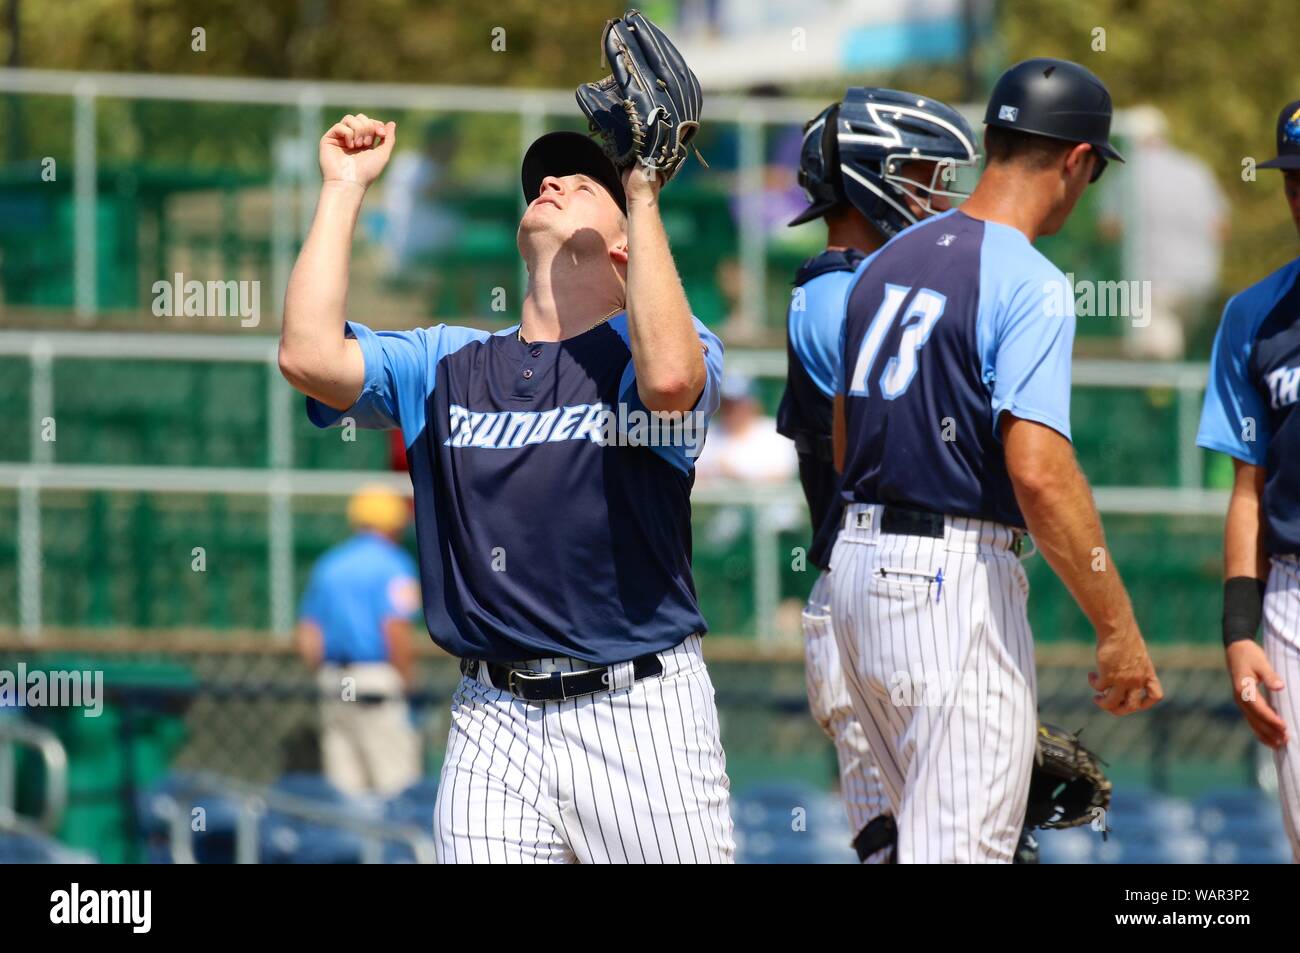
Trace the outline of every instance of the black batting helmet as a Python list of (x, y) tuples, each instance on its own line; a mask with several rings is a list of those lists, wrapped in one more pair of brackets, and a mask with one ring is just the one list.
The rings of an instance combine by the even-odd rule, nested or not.
[(1122, 156), (1109, 140), (1112, 111), (1111, 97), (1104, 83), (1088, 69), (1071, 61), (1051, 58), (1037, 58), (1024, 61), (1006, 70), (998, 80), (991, 95), (984, 120), (987, 126), (999, 127), (1075, 143), (1088, 143), (1101, 159), (1093, 178), (1099, 177), (1107, 159), (1124, 161)]

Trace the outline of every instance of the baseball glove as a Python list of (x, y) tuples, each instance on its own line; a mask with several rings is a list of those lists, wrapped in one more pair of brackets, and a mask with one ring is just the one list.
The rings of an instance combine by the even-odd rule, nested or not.
[(637, 162), (660, 173), (663, 183), (671, 179), (687, 156), (687, 149), (698, 130), (703, 98), (698, 80), (667, 36), (640, 12), (629, 9), (622, 18), (607, 21), (602, 35), (603, 63), (609, 63), (613, 74), (599, 81), (577, 87), (576, 100), (589, 121), (591, 132), (600, 134), (604, 150), (620, 172)]
[(1051, 725), (1040, 724), (1038, 728), (1038, 750), (1031, 780), (1026, 826), (1048, 829), (1059, 829), (1089, 824), (1109, 807), (1112, 788), (1111, 782), (1105, 777), (1101, 760), (1079, 742), (1078, 736)]

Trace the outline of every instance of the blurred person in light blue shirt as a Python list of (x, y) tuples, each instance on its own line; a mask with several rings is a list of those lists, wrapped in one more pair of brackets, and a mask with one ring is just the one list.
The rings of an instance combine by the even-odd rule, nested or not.
[(412, 558), (397, 542), (410, 519), (409, 501), (383, 487), (366, 487), (348, 502), (348, 519), (356, 534), (325, 553), (313, 568), (301, 606), (295, 640), (300, 656), (316, 672), (321, 695), (321, 748), (324, 773), (341, 790), (351, 793), (395, 793), (419, 778), (420, 767), (418, 736), (411, 724), (405, 694), (413, 673), (413, 641), (411, 619), (420, 605), (417, 571)]

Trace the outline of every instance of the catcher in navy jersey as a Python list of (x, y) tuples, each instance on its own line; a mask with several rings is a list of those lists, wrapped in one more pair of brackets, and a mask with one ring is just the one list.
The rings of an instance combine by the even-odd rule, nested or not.
[[(659, 186), (676, 168), (698, 118), (698, 87), (666, 40), (639, 15), (630, 14), (601, 37), (615, 74), (598, 86), (620, 102), (648, 110), (630, 141), (640, 154), (617, 149), (621, 171), (597, 142), (575, 133), (551, 133), (536, 140), (523, 158), (522, 182), (527, 204), (517, 241), (529, 274), (519, 325), (497, 333), (443, 325), (400, 332), (376, 332), (344, 316), (351, 234), (367, 187), (378, 177), (392, 152), (397, 126), (351, 114), (330, 129), (319, 145), (324, 183), (317, 212), (288, 287), (280, 354), (282, 372), (308, 399), (309, 416), (323, 427), (349, 417), (361, 426), (401, 429), (410, 462), (426, 623), (435, 642), (461, 660), (462, 679), (452, 701), (451, 728), (433, 823), (440, 862), (730, 862), (735, 855), (728, 787), (712, 685), (701, 655), (702, 620), (690, 568), (690, 494), (704, 423), (718, 405), (722, 345), (690, 312), (659, 215)], [(673, 111), (653, 103), (678, 91), (684, 97)], [(678, 131), (648, 128), (671, 120)]]
[(828, 569), (829, 553), (841, 507), (831, 445), (833, 387), (844, 317), (845, 294), (857, 266), (901, 230), (965, 197), (957, 187), (956, 172), (976, 165), (975, 136), (966, 120), (949, 106), (916, 94), (888, 89), (855, 87), (848, 89), (842, 101), (826, 108), (805, 127), (798, 178), (811, 204), (789, 224), (796, 226), (822, 217), (827, 225), (827, 250), (803, 263), (796, 276), (788, 318), (788, 379), (778, 414), (778, 430), (794, 441), (798, 452), (800, 478), (814, 530), (823, 529), (811, 549), (809, 561), (822, 571), (802, 615), (810, 711), (835, 745), (840, 770), (841, 790), (860, 861), (888, 861), (895, 836), (879, 771), (849, 697), (831, 624)]

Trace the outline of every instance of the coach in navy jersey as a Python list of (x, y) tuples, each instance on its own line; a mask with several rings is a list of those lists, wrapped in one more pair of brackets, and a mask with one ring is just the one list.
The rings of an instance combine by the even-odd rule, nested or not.
[(976, 165), (975, 137), (965, 119), (949, 106), (913, 93), (877, 88), (848, 88), (842, 102), (828, 107), (805, 126), (798, 179), (811, 204), (790, 223), (793, 227), (823, 217), (827, 230), (827, 250), (803, 263), (796, 276), (787, 320), (788, 378), (778, 413), (778, 430), (794, 441), (798, 453), (800, 478), (814, 530), (824, 528), (809, 552), (809, 562), (824, 572), (815, 584), (802, 617), (810, 711), (836, 747), (841, 791), (860, 861), (887, 861), (893, 839), (888, 804), (867, 742), (848, 697), (830, 620), (829, 585), (825, 572), (840, 504), (832, 450), (832, 405), (846, 290), (859, 263), (901, 230), (923, 218), (947, 209), (953, 199), (966, 198), (954, 181), (959, 167)]
[(1027, 585), (1018, 557), (1026, 528), (1098, 633), (1097, 672), (1089, 676), (1098, 706), (1119, 715), (1149, 707), (1163, 695), (1122, 583), (1108, 551), (1090, 489), (1074, 458), (1069, 429), (1070, 367), (1074, 320), (1065, 278), (1031, 243), (1060, 229), (1084, 190), (1118, 154), (1109, 143), (1110, 97), (1100, 80), (1075, 63), (1043, 59), (1021, 63), (999, 78), (986, 113), (986, 168), (972, 197), (960, 208), (918, 223), (899, 235), (860, 268), (848, 293), (835, 423), (846, 511), (831, 557), (832, 620), (851, 695), (879, 767), (897, 821), (899, 862), (1011, 862), (1025, 813), (1036, 746), (1036, 672), (1026, 611)]
[[(1228, 301), (1215, 342), (1197, 444), (1232, 456), (1236, 474), (1225, 527), (1225, 604), (1222, 631), (1234, 698), (1259, 740), (1274, 750), (1284, 819), (1295, 861), (1300, 862), (1300, 408), (1300, 259), (1293, 260)], [(1294, 222), (1300, 231), (1300, 103), (1299, 99), (1282, 108), (1276, 130), (1278, 156), (1259, 167), (1282, 169), (1284, 193)], [(1263, 647), (1254, 639), (1263, 621)]]
[(574, 133), (550, 133), (529, 147), (521, 176), (528, 204), (517, 237), (530, 276), (518, 326), (496, 333), (444, 326), (379, 333), (344, 318), (350, 240), (365, 189), (383, 170), (395, 142), (396, 126), (359, 115), (342, 119), (321, 140), (322, 193), (313, 224), (289, 283), (280, 351), (281, 371), (308, 398), (309, 416), (322, 427), (350, 417), (360, 426), (402, 429), (410, 464), (426, 621), (434, 641), (462, 662), (435, 818), (435, 839), (442, 862), (720, 862), (734, 857), (728, 790), (711, 684), (699, 650), (704, 630), (690, 569), (690, 489), (705, 422), (717, 406), (722, 346), (690, 313), (659, 216), (659, 183), (637, 168), (620, 177), (594, 141)]

